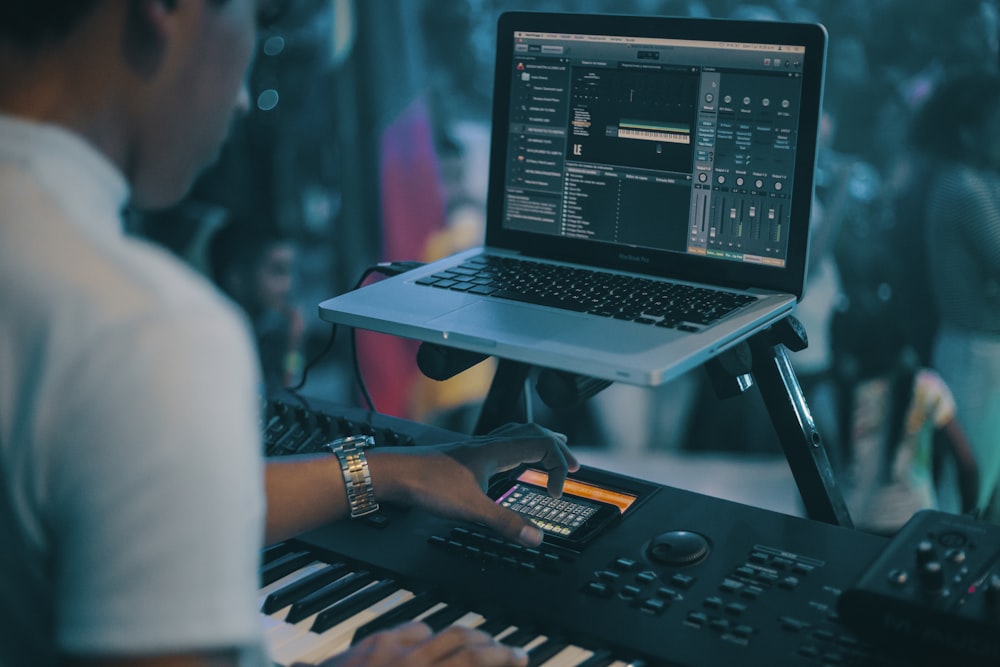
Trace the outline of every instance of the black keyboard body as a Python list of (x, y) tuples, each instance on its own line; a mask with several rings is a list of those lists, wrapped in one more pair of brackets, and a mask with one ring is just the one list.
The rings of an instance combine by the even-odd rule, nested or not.
[[(266, 558), (342, 564), (347, 571), (364, 574), (369, 584), (385, 581), (383, 593), (402, 587), (423, 601), (441, 605), (436, 622), (445, 622), (452, 614), (479, 613), (486, 627), (517, 627), (522, 635), (545, 636), (547, 651), (568, 645), (587, 649), (592, 665), (901, 665), (894, 653), (857, 636), (838, 617), (837, 602), (841, 592), (854, 583), (887, 543), (887, 539), (585, 467), (576, 478), (638, 495), (640, 500), (613, 526), (578, 552), (543, 544), (540, 549), (525, 549), (500, 539), (479, 525), (461, 525), (414, 509), (390, 507), (365, 520), (339, 522), (269, 549)], [(323, 438), (346, 434), (339, 428), (372, 433), (385, 441), (433, 444), (467, 436), (388, 417), (339, 408), (331, 415), (292, 406), (269, 411), (292, 426), (313, 420), (338, 426), (337, 432), (324, 431)], [(389, 624), (415, 617), (420, 603), (410, 603), (402, 615), (379, 614)], [(546, 665), (541, 647), (531, 664)], [(272, 570), (266, 583), (274, 583), (277, 572)]]

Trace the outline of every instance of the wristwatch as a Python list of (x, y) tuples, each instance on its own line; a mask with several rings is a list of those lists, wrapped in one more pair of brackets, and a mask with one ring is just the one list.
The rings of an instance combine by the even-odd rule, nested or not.
[(375, 499), (372, 480), (364, 449), (373, 446), (375, 442), (372, 436), (355, 435), (334, 440), (326, 445), (338, 458), (342, 471), (352, 518), (362, 517), (378, 510), (379, 506)]

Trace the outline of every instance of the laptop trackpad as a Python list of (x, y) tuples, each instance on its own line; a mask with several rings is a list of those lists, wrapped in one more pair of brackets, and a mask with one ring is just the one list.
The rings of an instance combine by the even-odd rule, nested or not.
[(557, 338), (576, 317), (569, 313), (552, 313), (515, 303), (496, 300), (491, 300), (473, 303), (450, 312), (430, 321), (426, 325), (439, 329), (444, 332), (454, 332), (490, 340), (513, 342), (536, 342), (552, 338)]

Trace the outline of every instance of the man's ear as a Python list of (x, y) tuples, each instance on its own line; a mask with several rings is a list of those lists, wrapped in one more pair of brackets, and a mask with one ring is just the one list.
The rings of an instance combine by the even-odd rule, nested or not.
[(123, 46), (125, 58), (140, 77), (147, 78), (154, 74), (162, 58), (173, 31), (177, 0), (128, 0), (128, 9), (125, 39)]

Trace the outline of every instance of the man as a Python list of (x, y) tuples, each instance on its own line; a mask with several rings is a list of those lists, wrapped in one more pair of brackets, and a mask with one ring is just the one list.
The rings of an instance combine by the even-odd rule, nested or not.
[(214, 282), (244, 310), (253, 326), (265, 386), (271, 388), (291, 387), (297, 383), (302, 370), (301, 360), (305, 323), (303, 312), (294, 301), (293, 280), (298, 251), (293, 239), (275, 230), (261, 229), (237, 220), (229, 220), (212, 235), (207, 247), (208, 272)]
[[(128, 200), (145, 209), (169, 205), (184, 195), (201, 167), (214, 156), (234, 114), (248, 105), (243, 80), (253, 49), (258, 2), (251, 0), (5, 0), (0, 6), (0, 369), (0, 531), (5, 545), (0, 550), (0, 665), (266, 665), (256, 608), (257, 558), (262, 542), (271, 542), (348, 514), (347, 484), (336, 456), (262, 464), (258, 418), (259, 373), (249, 329), (234, 304), (163, 250), (123, 234), (118, 214)], [(539, 531), (486, 498), (481, 488), (491, 474), (524, 461), (540, 461), (551, 473), (550, 493), (559, 494), (567, 470), (578, 467), (562, 438), (534, 426), (515, 426), (488, 437), (446, 447), (374, 450), (367, 456), (375, 500), (411, 503), (457, 518), (480, 521), (525, 544), (538, 544)], [(476, 631), (452, 628), (434, 636), (424, 625), (413, 624), (367, 639), (338, 660), (344, 665), (524, 665), (526, 658)]]

